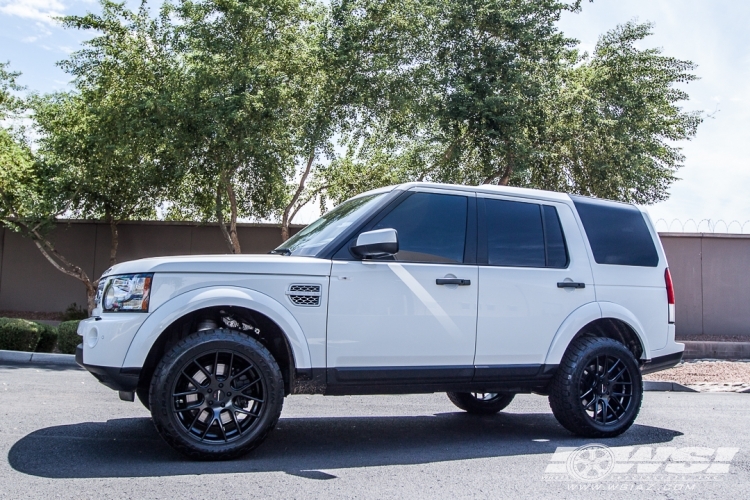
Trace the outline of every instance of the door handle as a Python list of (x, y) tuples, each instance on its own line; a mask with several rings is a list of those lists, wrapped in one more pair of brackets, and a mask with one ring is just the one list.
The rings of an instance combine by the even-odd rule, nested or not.
[(451, 278), (436, 278), (436, 285), (450, 285), (469, 286), (471, 283), (469, 279)]
[(558, 282), (557, 285), (558, 288), (569, 288), (580, 289), (585, 288), (585, 283), (579, 282), (568, 281), (564, 281), (562, 282)]

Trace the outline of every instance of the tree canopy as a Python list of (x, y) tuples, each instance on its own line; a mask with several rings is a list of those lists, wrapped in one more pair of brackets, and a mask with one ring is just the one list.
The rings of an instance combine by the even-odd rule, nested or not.
[[(367, 189), (413, 180), (527, 186), (646, 204), (665, 199), (684, 159), (679, 144), (695, 135), (702, 114), (683, 111), (686, 84), (696, 79), (694, 64), (640, 46), (654, 29), (649, 23), (628, 22), (602, 35), (591, 54), (584, 53), (557, 26), (562, 13), (581, 9), (580, 0), (167, 0), (152, 13), (145, 0), (134, 10), (110, 0), (100, 0), (100, 13), (62, 18), (64, 27), (94, 32), (92, 38), (60, 65), (73, 77), (70, 91), (25, 97), (7, 63), (0, 66), (0, 220), (31, 238), (57, 268), (82, 280), (92, 294), (94, 282), (55, 249), (46, 231), (57, 217), (79, 217), (106, 220), (112, 230), (111, 263), (117, 259), (117, 224), (122, 220), (160, 217), (215, 222), (229, 252), (241, 252), (236, 223), (242, 219), (279, 221), (283, 239), (300, 208), (315, 199), (323, 208)], [(33, 141), (8, 122), (29, 110), (36, 132)]]

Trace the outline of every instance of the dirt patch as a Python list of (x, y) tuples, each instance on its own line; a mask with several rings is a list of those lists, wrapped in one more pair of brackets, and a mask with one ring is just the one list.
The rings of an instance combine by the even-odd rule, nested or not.
[(737, 392), (750, 391), (750, 362), (742, 361), (700, 360), (691, 360), (682, 362), (673, 368), (643, 376), (644, 380), (657, 381), (666, 381), (675, 382), (703, 392)]
[(676, 335), (676, 342), (687, 341), (719, 342), (750, 342), (750, 335), (683, 335), (685, 336)]

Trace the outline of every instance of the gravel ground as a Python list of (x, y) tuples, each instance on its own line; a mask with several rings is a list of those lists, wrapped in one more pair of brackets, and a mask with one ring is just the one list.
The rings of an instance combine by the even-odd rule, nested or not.
[(750, 391), (750, 362), (746, 361), (698, 360), (691, 360), (682, 362), (673, 368), (644, 376), (644, 380), (677, 382), (702, 392), (737, 392)]
[(750, 342), (750, 336), (746, 335), (685, 335), (683, 336), (677, 335), (676, 338), (677, 342), (686, 341), (719, 342)]

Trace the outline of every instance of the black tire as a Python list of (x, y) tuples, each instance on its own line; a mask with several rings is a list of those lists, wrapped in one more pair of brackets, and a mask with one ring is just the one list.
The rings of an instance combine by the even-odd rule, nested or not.
[(495, 414), (506, 408), (511, 403), (514, 398), (515, 394), (511, 393), (474, 393), (448, 392), (447, 396), (457, 407), (469, 413), (474, 414), (488, 415)]
[(150, 393), (151, 412), (156, 429), (169, 445), (190, 458), (202, 460), (222, 460), (235, 458), (245, 454), (258, 446), (275, 426), (281, 413), (284, 395), (284, 383), (279, 367), (272, 355), (260, 342), (239, 332), (223, 329), (199, 331), (183, 339), (167, 351), (157, 366), (151, 382)]
[(553, 413), (560, 424), (570, 431), (580, 436), (594, 438), (607, 438), (620, 435), (632, 425), (639, 412), (643, 395), (642, 380), (639, 366), (633, 354), (621, 343), (608, 338), (586, 337), (577, 340), (570, 345), (551, 383), (549, 401)]
[(147, 410), (150, 410), (149, 397), (150, 387), (138, 387), (135, 392), (138, 399), (143, 405)]

